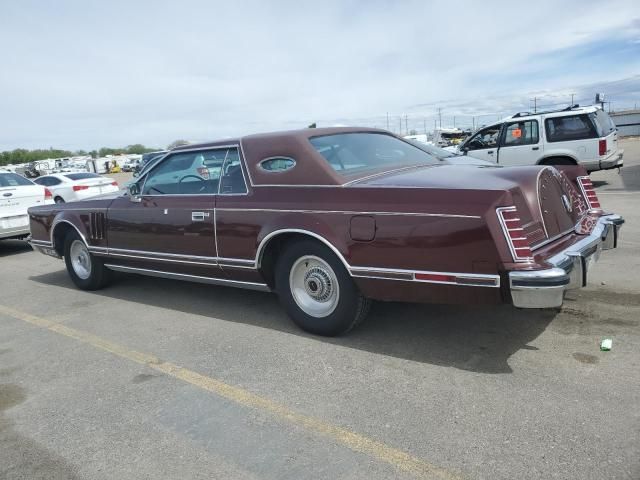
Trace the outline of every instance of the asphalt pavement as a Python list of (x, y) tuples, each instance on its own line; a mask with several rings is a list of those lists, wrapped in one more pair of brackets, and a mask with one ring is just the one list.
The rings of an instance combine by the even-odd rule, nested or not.
[[(478, 307), (376, 303), (367, 321), (345, 337), (330, 339), (304, 334), (292, 324), (271, 294), (127, 275), (100, 292), (75, 290), (60, 261), (34, 252), (22, 242), (0, 242), (0, 479), (386, 479), (393, 478), (480, 479), (640, 479), (640, 140), (621, 142), (626, 151), (624, 169), (592, 174), (603, 207), (626, 217), (620, 249), (604, 253), (590, 274), (590, 286), (568, 297), (561, 311), (519, 311), (508, 306)], [(601, 353), (598, 345), (603, 338), (613, 338), (613, 350)]]

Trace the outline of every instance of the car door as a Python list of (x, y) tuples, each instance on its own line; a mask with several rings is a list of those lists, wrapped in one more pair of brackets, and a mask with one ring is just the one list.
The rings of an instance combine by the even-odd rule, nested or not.
[(220, 175), (215, 170), (205, 173), (202, 167), (209, 164), (221, 165), (228, 149), (223, 147), (203, 150), (178, 151), (167, 156), (130, 187), (130, 191), (139, 194), (120, 197), (114, 200), (107, 213), (107, 228), (108, 256), (124, 262), (136, 262), (137, 266), (143, 265), (149, 269), (203, 276), (218, 277), (221, 273), (217, 260), (216, 236), (214, 218), (214, 210)]
[(472, 157), (497, 163), (499, 142), (502, 124), (498, 124), (483, 128), (467, 140), (461, 148), (462, 151)]
[(535, 165), (538, 159), (542, 157), (543, 149), (539, 133), (539, 125), (538, 121), (533, 119), (505, 123), (502, 131), (498, 156), (498, 164), (506, 166)]

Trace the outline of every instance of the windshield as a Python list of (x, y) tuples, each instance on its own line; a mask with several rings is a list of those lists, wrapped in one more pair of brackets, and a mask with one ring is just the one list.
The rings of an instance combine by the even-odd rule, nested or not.
[(33, 185), (33, 182), (17, 174), (13, 173), (0, 173), (0, 187), (22, 186), (27, 185)]
[(413, 145), (387, 134), (377, 133), (345, 133), (310, 138), (310, 142), (336, 172), (347, 175), (357, 174), (374, 170), (381, 170), (416, 165), (433, 165), (439, 163), (438, 159)]
[(461, 156), (449, 151), (442, 148), (437, 147), (431, 144), (426, 144), (418, 141), (406, 140), (413, 145), (438, 159), (442, 160), (447, 158), (456, 157)]

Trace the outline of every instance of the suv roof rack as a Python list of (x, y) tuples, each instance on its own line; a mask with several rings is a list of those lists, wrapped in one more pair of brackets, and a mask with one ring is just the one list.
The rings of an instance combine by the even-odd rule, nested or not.
[(580, 108), (580, 104), (575, 104), (561, 109), (541, 111), (538, 111), (534, 113), (528, 112), (519, 112), (509, 118), (517, 118), (526, 116), (537, 115), (569, 111), (571, 111), (574, 109)]

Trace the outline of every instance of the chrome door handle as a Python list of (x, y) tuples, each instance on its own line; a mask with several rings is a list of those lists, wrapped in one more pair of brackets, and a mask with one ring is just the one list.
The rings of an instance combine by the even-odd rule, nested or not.
[(192, 221), (204, 221), (207, 216), (208, 218), (210, 214), (207, 212), (192, 212)]
[(532, 150), (539, 150), (539, 147), (532, 147)]
[(487, 154), (492, 154), (495, 152), (491, 151), (487, 151)]

